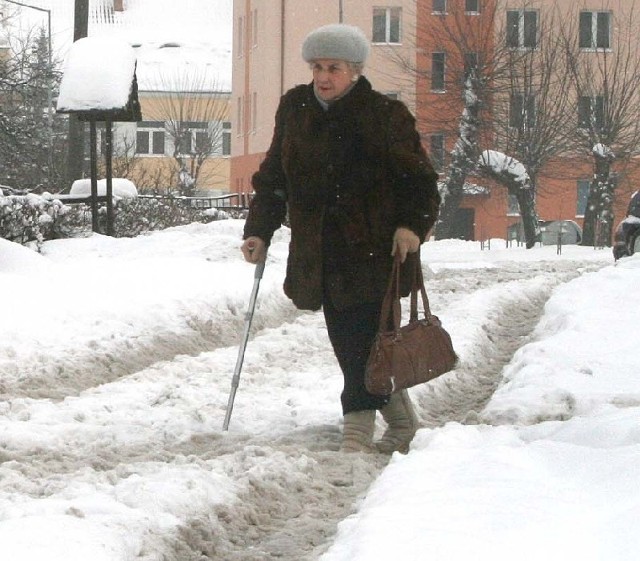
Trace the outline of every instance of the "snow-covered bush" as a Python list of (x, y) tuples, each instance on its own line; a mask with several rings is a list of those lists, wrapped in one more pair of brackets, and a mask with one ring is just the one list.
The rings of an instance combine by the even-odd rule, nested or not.
[[(92, 216), (90, 204), (65, 204), (48, 194), (41, 196), (32, 194), (4, 196), (0, 193), (0, 237), (22, 244), (34, 241), (38, 245), (47, 240), (80, 236), (91, 234)], [(115, 199), (114, 206), (114, 228), (116, 237), (132, 237), (144, 232), (197, 222), (205, 223), (229, 218), (228, 213), (215, 209), (201, 209), (190, 206), (184, 198), (130, 198)], [(100, 232), (106, 232), (106, 207), (101, 204), (98, 215), (98, 224)]]
[(60, 237), (61, 231), (59, 227), (69, 209), (59, 201), (55, 200), (49, 201), (37, 195), (30, 194), (26, 195), (0, 196), (0, 237), (22, 244), (33, 241), (39, 244), (45, 240)]

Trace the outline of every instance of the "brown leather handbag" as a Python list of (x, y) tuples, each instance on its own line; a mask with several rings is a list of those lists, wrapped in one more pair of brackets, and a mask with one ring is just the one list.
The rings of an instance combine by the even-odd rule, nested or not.
[[(455, 368), (458, 358), (453, 348), (451, 337), (441, 324), (439, 318), (431, 313), (421, 268), (419, 255), (411, 255), (406, 265), (413, 268), (409, 323), (401, 327), (401, 308), (399, 288), (400, 272), (399, 258), (395, 258), (388, 287), (382, 306), (378, 333), (374, 341), (367, 364), (365, 374), (365, 384), (368, 391), (375, 395), (385, 395), (426, 382)], [(424, 309), (424, 319), (418, 319), (418, 293), (421, 293)]]

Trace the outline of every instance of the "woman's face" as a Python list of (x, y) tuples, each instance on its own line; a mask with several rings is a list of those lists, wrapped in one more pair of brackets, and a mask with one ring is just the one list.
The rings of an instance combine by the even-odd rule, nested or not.
[(314, 86), (318, 96), (324, 101), (331, 101), (338, 98), (345, 93), (355, 80), (357, 75), (349, 64), (345, 61), (333, 59), (319, 59), (312, 62), (311, 66), (312, 68)]

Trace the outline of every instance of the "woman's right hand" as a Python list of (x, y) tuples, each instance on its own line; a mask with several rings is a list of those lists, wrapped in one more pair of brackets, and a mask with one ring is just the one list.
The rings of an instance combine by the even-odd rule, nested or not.
[(251, 236), (245, 239), (241, 247), (242, 252), (246, 261), (250, 263), (257, 264), (258, 262), (265, 261), (266, 257), (266, 244), (262, 239), (256, 236)]

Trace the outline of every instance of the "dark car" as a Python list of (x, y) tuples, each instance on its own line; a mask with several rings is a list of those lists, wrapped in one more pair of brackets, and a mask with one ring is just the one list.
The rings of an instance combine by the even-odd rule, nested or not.
[(614, 233), (613, 256), (617, 260), (623, 257), (633, 255), (636, 251), (640, 252), (640, 191), (636, 191), (632, 196), (627, 211), (627, 215), (618, 225)]

